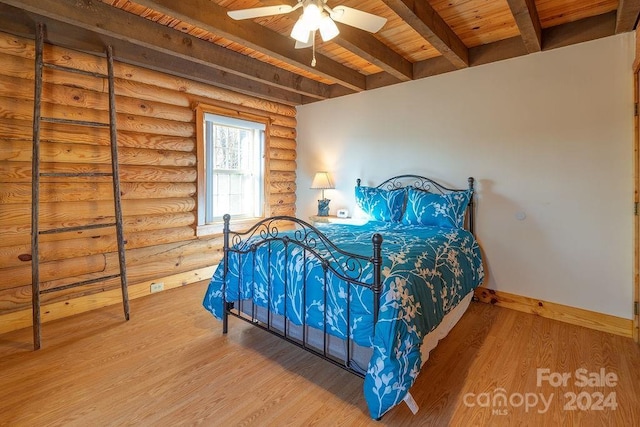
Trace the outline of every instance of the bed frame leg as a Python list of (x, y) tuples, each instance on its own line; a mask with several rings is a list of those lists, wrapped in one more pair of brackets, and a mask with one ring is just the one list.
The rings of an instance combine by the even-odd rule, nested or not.
[(228, 330), (228, 314), (225, 307), (225, 310), (223, 311), (222, 322), (222, 332), (223, 334), (227, 334)]
[(225, 301), (223, 301), (223, 316), (222, 314), (223, 331), (222, 329), (223, 334), (227, 334), (228, 330), (228, 314), (229, 304)]
[(229, 310), (233, 309), (234, 307), (234, 303), (232, 302), (228, 302), (224, 301), (223, 304), (224, 309), (223, 312), (222, 316), (223, 330), (223, 334), (226, 334), (228, 331), (228, 322)]

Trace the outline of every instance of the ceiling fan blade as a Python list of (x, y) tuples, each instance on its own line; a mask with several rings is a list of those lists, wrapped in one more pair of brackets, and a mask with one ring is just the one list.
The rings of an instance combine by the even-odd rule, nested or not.
[(279, 5), (275, 6), (269, 6), (245, 9), (236, 10), (227, 12), (228, 16), (235, 20), (240, 20), (256, 18), (260, 17), (276, 15), (289, 13), (299, 6), (297, 5), (294, 7), (287, 5)]
[(345, 6), (336, 6), (330, 10), (330, 17), (335, 21), (361, 29), (373, 33), (375, 33), (381, 29), (387, 21), (388, 19)]

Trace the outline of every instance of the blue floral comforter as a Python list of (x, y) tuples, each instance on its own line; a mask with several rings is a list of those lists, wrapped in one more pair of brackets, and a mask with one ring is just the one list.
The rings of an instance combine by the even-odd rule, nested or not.
[[(420, 349), (423, 337), (437, 326), (445, 315), (470, 291), (482, 282), (484, 274), (479, 247), (472, 234), (465, 230), (408, 225), (397, 223), (371, 221), (364, 225), (332, 225), (319, 228), (332, 242), (345, 251), (371, 256), (372, 252), (371, 236), (377, 232), (383, 235), (383, 289), (380, 299), (379, 317), (373, 334), (372, 292), (366, 288), (346, 284), (330, 273), (325, 279), (320, 265), (311, 261), (305, 261), (301, 249), (290, 244), (286, 256), (283, 251), (271, 250), (257, 253), (255, 263), (251, 255), (245, 255), (239, 264), (237, 255), (230, 257), (230, 273), (227, 279), (227, 300), (250, 299), (256, 304), (286, 315), (293, 323), (302, 324), (304, 316), (307, 325), (322, 327), (326, 310), (328, 332), (344, 339), (348, 334), (356, 343), (374, 348), (364, 382), (364, 394), (372, 418), (379, 418), (392, 407), (401, 402), (418, 375), (422, 363)], [(218, 318), (222, 317), (222, 263), (213, 276), (203, 302), (204, 307)], [(295, 284), (303, 283), (302, 275), (306, 275), (308, 283), (306, 293)], [(322, 298), (324, 281), (329, 292), (326, 308)], [(345, 313), (347, 294), (351, 301), (350, 313)], [(239, 277), (254, 283), (239, 285)], [(271, 277), (271, 285), (267, 287), (267, 277)], [(284, 283), (288, 283), (285, 301)], [(370, 269), (364, 275), (372, 277)], [(301, 306), (304, 299), (306, 307)]]

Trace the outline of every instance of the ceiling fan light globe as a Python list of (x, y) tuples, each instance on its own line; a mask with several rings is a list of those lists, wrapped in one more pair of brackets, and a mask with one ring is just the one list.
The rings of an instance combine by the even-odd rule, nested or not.
[(316, 30), (319, 28), (320, 22), (322, 18), (322, 11), (316, 4), (312, 3), (306, 6), (302, 15), (302, 19), (306, 20), (307, 23), (312, 30)]
[(312, 31), (309, 28), (307, 24), (304, 19), (300, 17), (294, 26), (291, 33), (291, 37), (300, 42), (305, 44), (309, 42), (310, 36)]
[(339, 34), (339, 30), (334, 21), (325, 13), (320, 22), (319, 30), (321, 35), (322, 40), (325, 42), (331, 40)]

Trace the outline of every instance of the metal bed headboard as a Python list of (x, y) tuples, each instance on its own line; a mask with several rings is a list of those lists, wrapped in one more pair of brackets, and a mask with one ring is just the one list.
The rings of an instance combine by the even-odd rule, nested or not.
[[(471, 195), (466, 212), (467, 217), (466, 228), (473, 234), (475, 234), (474, 228), (475, 228), (474, 198), (473, 196), (475, 179), (472, 177), (468, 177), (468, 189), (463, 189), (449, 188), (429, 178), (423, 176), (412, 174), (404, 174), (389, 178), (389, 179), (374, 187), (389, 190), (411, 187), (423, 191), (432, 193), (443, 194), (466, 191), (471, 191)], [(357, 186), (361, 186), (361, 179), (357, 178)]]

